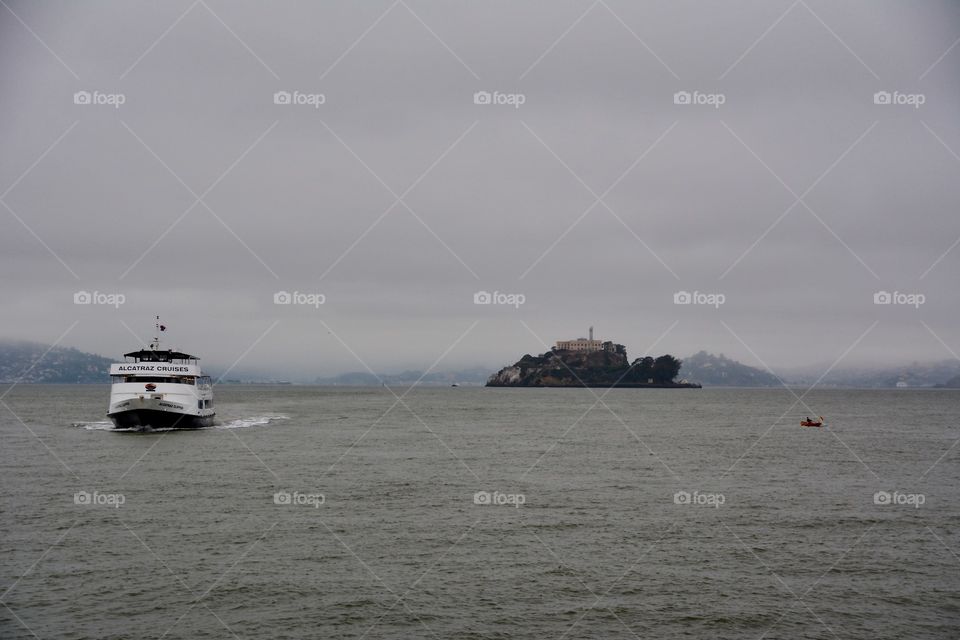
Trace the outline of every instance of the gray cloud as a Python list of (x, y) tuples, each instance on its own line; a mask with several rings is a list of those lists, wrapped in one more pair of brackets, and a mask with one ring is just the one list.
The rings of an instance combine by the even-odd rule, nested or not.
[[(273, 325), (243, 360), (243, 365), (319, 374), (363, 368), (334, 334), (376, 370), (429, 365), (478, 320), (441, 366), (501, 365), (556, 339), (583, 334), (589, 325), (640, 355), (675, 323), (653, 351), (686, 355), (702, 348), (773, 366), (834, 361), (879, 320), (848, 357), (849, 362), (943, 358), (960, 349), (954, 281), (960, 248), (945, 254), (960, 236), (958, 89), (960, 10), (951, 3), (653, 3), (408, 3), (308, 5), (209, 2), (151, 6), (109, 2), (58, 7), (16, 1), (0, 11), (0, 102), (4, 150), (0, 162), (0, 235), (4, 336), (52, 342), (79, 319), (63, 343), (107, 354), (120, 354), (136, 342), (120, 321), (147, 338), (154, 313), (163, 315), (178, 346), (201, 352), (207, 362), (228, 367)], [(475, 290), (524, 293), (521, 309), (472, 304)], [(71, 303), (79, 289), (125, 294), (121, 309)], [(677, 290), (724, 293), (722, 308), (672, 304)], [(924, 293), (922, 308), (872, 304), (877, 290)], [(278, 290), (324, 293), (321, 308), (272, 304)], [(473, 104), (476, 91), (523, 93), (523, 106)], [(124, 94), (123, 106), (73, 104), (79, 90)], [(320, 107), (273, 104), (276, 91), (324, 94)], [(721, 107), (673, 104), (677, 91), (724, 95)], [(873, 104), (876, 91), (924, 95), (923, 106)]]

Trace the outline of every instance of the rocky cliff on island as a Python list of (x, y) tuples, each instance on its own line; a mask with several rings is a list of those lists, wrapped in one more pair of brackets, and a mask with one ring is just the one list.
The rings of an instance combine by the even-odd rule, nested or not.
[(699, 384), (675, 382), (682, 363), (671, 355), (639, 358), (630, 364), (624, 345), (605, 342), (599, 350), (579, 351), (556, 348), (538, 356), (525, 355), (516, 363), (502, 369), (487, 380), (486, 387), (548, 387), (653, 388), (700, 388)]

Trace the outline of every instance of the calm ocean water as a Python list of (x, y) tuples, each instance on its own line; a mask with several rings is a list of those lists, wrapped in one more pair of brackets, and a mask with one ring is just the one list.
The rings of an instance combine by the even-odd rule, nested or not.
[(2, 498), (0, 505), (0, 638), (958, 638), (960, 633), (960, 391), (813, 391), (803, 399), (813, 413), (826, 415), (830, 429), (801, 429), (797, 422), (809, 411), (785, 390), (615, 390), (598, 403), (589, 390), (437, 388), (412, 390), (399, 402), (385, 389), (235, 386), (216, 389), (220, 426), (192, 432), (115, 433), (103, 422), (109, 389), (105, 386), (20, 386), (11, 390), (0, 407)]

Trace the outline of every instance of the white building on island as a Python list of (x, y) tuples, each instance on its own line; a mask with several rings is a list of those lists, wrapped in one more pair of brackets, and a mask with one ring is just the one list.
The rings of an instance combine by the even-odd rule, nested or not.
[(573, 340), (556, 341), (556, 349), (559, 350), (585, 352), (591, 352), (607, 350), (613, 350), (613, 344), (610, 342), (604, 342), (600, 340), (595, 340), (593, 327), (589, 327), (589, 338), (580, 338)]

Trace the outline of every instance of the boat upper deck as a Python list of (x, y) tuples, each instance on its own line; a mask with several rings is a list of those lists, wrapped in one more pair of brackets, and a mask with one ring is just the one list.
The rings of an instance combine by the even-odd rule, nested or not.
[[(199, 357), (182, 352), (169, 349), (165, 350), (153, 348), (147, 348), (124, 354), (125, 362), (111, 364), (110, 373), (115, 382), (130, 381), (134, 378), (158, 377), (177, 378), (188, 376), (202, 376), (199, 364)], [(148, 380), (153, 383), (157, 380)]]
[(124, 358), (132, 358), (134, 362), (168, 363), (191, 364), (197, 364), (199, 357), (181, 352), (170, 350), (141, 349), (141, 350), (124, 354)]

